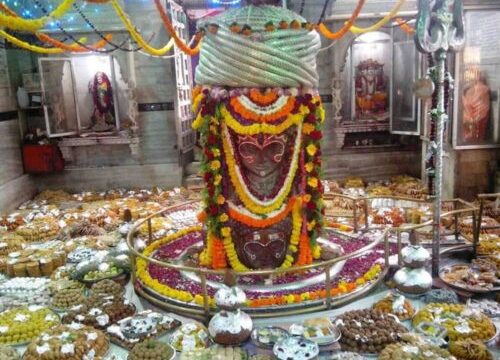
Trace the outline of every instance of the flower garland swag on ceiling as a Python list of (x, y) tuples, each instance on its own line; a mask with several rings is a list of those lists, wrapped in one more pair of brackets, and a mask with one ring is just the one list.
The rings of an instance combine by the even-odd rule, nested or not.
[[(389, 13), (376, 23), (366, 28), (361, 28), (354, 25), (354, 24), (360, 13), (366, 1), (367, 0), (359, 0), (352, 14), (350, 19), (336, 32), (331, 32), (326, 25), (322, 23), (317, 26), (318, 31), (325, 37), (332, 40), (339, 40), (349, 31), (356, 35), (379, 30), (382, 27), (388, 23), (392, 19), (397, 16), (398, 12), (405, 3), (406, 0), (399, 0), (398, 2)], [(401, 26), (405, 32), (409, 28), (403, 28), (403, 24)]]
[(304, 19), (290, 11), (268, 6), (250, 7), (230, 10), (199, 26), (205, 33), (199, 65), (196, 71), (196, 80), (199, 85), (193, 93), (193, 110), (197, 116), (192, 126), (200, 133), (200, 143), (203, 149), (202, 172), (206, 187), (204, 194), (204, 210), (200, 217), (205, 225), (207, 233), (205, 247), (200, 257), (201, 265), (217, 269), (229, 267), (240, 272), (255, 268), (285, 268), (309, 264), (320, 255), (320, 248), (316, 241), (323, 227), (323, 208), (321, 176), (321, 150), (322, 126), (325, 115), (317, 90), (316, 54), (320, 47), (319, 35)]
[[(51, 45), (54, 47), (42, 47), (29, 44), (9, 34), (4, 31), (0, 30), (0, 36), (5, 38), (12, 43), (17, 46), (24, 49), (39, 53), (50, 54), (57, 54), (65, 52), (89, 52), (91, 48), (97, 50), (103, 48), (106, 44), (106, 40), (112, 40), (112, 34), (106, 34), (105, 39), (99, 41), (92, 45), (89, 45), (85, 48), (77, 44), (68, 45), (46, 34), (36, 32), (35, 34), (40, 41)], [(10, 9), (6, 4), (0, 3), (0, 11), (10, 16), (17, 18), (19, 17), (16, 12)], [(80, 42), (85, 42), (86, 38), (81, 38)]]

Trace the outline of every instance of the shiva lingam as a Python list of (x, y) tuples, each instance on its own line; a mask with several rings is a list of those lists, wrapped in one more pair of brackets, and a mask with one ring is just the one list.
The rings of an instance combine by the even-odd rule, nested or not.
[(197, 117), (192, 126), (200, 132), (200, 142), (203, 147), (202, 169), (206, 187), (203, 217), (206, 233), (204, 251), (200, 254), (201, 265), (216, 268), (231, 267), (238, 271), (255, 269), (286, 267), (311, 263), (314, 257), (319, 257), (320, 249), (316, 242), (322, 229), (322, 187), (319, 177), (321, 165), (320, 139), (324, 113), (317, 90), (316, 54), (320, 44), (319, 35), (302, 17), (288, 10), (267, 6), (250, 6), (232, 10), (198, 24), (205, 37), (195, 78), (198, 85), (193, 94), (193, 107)]

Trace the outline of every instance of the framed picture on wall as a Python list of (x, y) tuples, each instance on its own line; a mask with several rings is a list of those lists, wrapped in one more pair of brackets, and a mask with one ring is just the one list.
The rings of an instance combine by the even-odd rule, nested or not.
[(469, 10), (465, 11), (466, 42), (463, 50), (456, 55), (455, 77), (457, 86), (455, 88), (455, 114), (453, 126), (453, 148), (458, 149), (471, 149), (500, 147), (500, 39), (498, 35), (498, 25), (500, 21), (500, 7), (495, 9), (481, 10)]

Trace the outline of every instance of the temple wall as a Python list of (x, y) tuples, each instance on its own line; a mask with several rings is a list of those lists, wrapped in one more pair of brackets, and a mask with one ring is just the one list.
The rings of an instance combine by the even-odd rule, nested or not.
[[(65, 189), (71, 191), (79, 191), (89, 189), (101, 190), (116, 187), (160, 186), (165, 187), (180, 186), (182, 179), (182, 169), (178, 164), (173, 104), (175, 92), (175, 81), (172, 60), (155, 59), (141, 54), (134, 54), (133, 58), (136, 81), (136, 93), (140, 111), (138, 118), (140, 143), (138, 156), (133, 157), (129, 145), (107, 145), (81, 146), (73, 148), (73, 161), (68, 163), (64, 172), (55, 174), (32, 176), (39, 192), (45, 189)], [(126, 1), (125, 8), (139, 28), (144, 29), (144, 37), (149, 39), (154, 33), (153, 46), (162, 46), (168, 38), (165, 33), (159, 16), (151, 16), (154, 6), (153, 2), (135, 1)], [(120, 30), (120, 22), (110, 9), (90, 18), (104, 34), (107, 30)], [(36, 55), (30, 63), (11, 70), (14, 79), (13, 88), (17, 87), (21, 80), (20, 74), (27, 72), (38, 66)], [(40, 126), (44, 123), (43, 114), (29, 114), (31, 123)], [(25, 51), (13, 51), (11, 64), (27, 56)], [(125, 52), (116, 52), (120, 65), (129, 61)], [(114, 33), (114, 43), (120, 43), (125, 39), (124, 32)], [(85, 24), (76, 23), (75, 28), (85, 29)], [(86, 36), (86, 32), (79, 32), (77, 37)], [(86, 8), (86, 12), (92, 9)], [(105, 9), (110, 7), (99, 7)]]
[(28, 175), (23, 175), (23, 166), (21, 152), (21, 143), (16, 106), (14, 89), (9, 92), (8, 88), (0, 88), (0, 214), (4, 211), (12, 210), (24, 201), (32, 197), (35, 191), (34, 185)]

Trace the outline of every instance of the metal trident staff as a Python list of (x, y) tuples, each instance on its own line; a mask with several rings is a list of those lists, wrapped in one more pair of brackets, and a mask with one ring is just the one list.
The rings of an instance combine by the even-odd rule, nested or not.
[(432, 273), (434, 277), (438, 276), (439, 270), (440, 244), (440, 225), (442, 189), (443, 155), (443, 135), (448, 116), (445, 105), (445, 93), (444, 88), (447, 54), (449, 50), (458, 51), (464, 43), (464, 33), (463, 0), (418, 0), (418, 13), (415, 37), (415, 42), (418, 49), (421, 53), (433, 54), (436, 64), (433, 79), (437, 94), (437, 106), (431, 110), (431, 115), (436, 121), (436, 137), (429, 145), (429, 150), (435, 159), (434, 180), (434, 209), (432, 259)]

